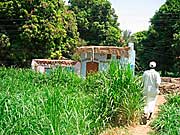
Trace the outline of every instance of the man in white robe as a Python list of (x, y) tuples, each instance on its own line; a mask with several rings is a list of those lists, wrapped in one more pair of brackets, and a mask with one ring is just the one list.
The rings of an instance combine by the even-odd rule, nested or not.
[(158, 93), (159, 95), (159, 86), (161, 82), (161, 79), (159, 74), (156, 70), (155, 72), (156, 63), (153, 61), (149, 63), (150, 70), (146, 70), (143, 75), (143, 81), (144, 87), (143, 91), (144, 90), (145, 103), (144, 112), (145, 116), (147, 119), (148, 121), (151, 117), (153, 112), (154, 112), (155, 105), (157, 98)]

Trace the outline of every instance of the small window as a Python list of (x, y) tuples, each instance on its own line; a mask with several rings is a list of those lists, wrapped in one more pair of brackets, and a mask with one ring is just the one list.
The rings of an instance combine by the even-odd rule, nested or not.
[(117, 55), (116, 58), (116, 59), (120, 59), (121, 57)]
[(92, 53), (87, 53), (87, 58), (91, 58), (92, 57)]
[(107, 59), (111, 59), (111, 54), (107, 54)]

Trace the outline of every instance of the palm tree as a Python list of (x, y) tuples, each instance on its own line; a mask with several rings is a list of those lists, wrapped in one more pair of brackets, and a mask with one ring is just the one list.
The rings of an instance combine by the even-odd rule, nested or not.
[(121, 41), (122, 45), (123, 46), (128, 46), (126, 45), (130, 42), (132, 42), (131, 33), (132, 32), (128, 30), (124, 30), (123, 32), (122, 30), (122, 35), (120, 43)]

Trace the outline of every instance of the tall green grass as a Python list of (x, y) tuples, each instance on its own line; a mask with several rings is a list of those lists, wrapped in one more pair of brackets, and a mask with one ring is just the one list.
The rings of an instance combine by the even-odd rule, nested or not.
[(158, 115), (157, 119), (155, 119), (151, 125), (157, 135), (179, 135), (180, 133), (180, 95), (178, 94), (174, 94), (172, 95), (168, 95), (167, 100), (167, 102), (163, 105), (161, 106), (159, 115)]
[(25, 135), (28, 134), (67, 135), (84, 135), (97, 134), (109, 124), (113, 125), (115, 124), (126, 125), (137, 121), (142, 107), (141, 82), (138, 77), (133, 77), (130, 67), (122, 68), (116, 63), (112, 63), (108, 72), (104, 72), (89, 76), (85, 80), (80, 78), (75, 74), (59, 68), (53, 71), (49, 74), (40, 74), (27, 69), (0, 68), (0, 134), (4, 135), (8, 134), (17, 135), (21, 134)]
[(59, 134), (67, 135), (72, 134), (72, 135), (83, 134), (90, 134), (92, 129), (88, 127), (91, 124), (91, 120), (88, 119), (89, 108), (88, 107), (90, 97), (80, 91), (79, 85), (82, 80), (78, 77), (71, 73), (67, 73), (61, 69), (54, 72), (50, 75), (45, 75), (36, 73), (29, 70), (25, 70), (17, 69), (19, 70), (1, 68), (0, 74), (1, 78), (0, 83), (1, 84), (0, 91), (0, 134), (43, 134), (41, 135), (47, 134), (51, 135), (52, 134), (60, 135)]
[(142, 106), (143, 108), (142, 87), (141, 78), (134, 76), (130, 68), (130, 66), (125, 67), (121, 67), (117, 62), (112, 62), (108, 71), (109, 72), (103, 72), (95, 76), (92, 76), (86, 80), (89, 81), (90, 79), (90, 82), (94, 81), (94, 83), (88, 83), (96, 91), (96, 105), (99, 110), (99, 114), (104, 123), (109, 123), (117, 125), (127, 125), (138, 122), (140, 117)]

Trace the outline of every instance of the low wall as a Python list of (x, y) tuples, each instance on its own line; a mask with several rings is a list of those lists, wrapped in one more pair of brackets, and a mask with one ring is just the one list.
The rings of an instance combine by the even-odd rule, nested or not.
[(161, 78), (162, 82), (160, 86), (160, 94), (175, 93), (176, 92), (180, 93), (180, 78), (175, 78), (167, 77), (163, 77)]

